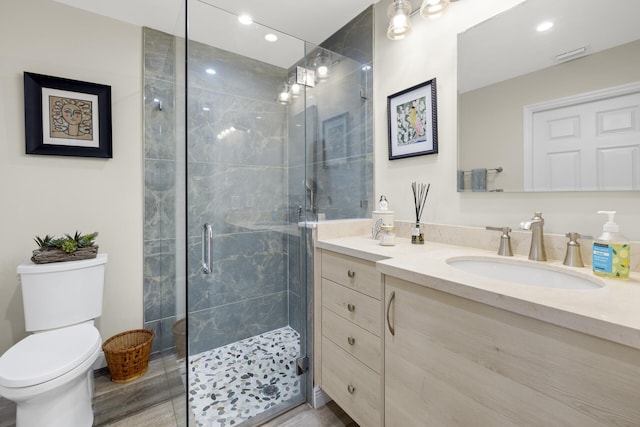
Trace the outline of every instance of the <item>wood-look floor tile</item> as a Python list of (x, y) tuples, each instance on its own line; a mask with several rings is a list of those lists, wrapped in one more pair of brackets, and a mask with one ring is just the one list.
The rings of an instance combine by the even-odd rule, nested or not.
[[(152, 358), (149, 363), (149, 370), (144, 376), (129, 383), (119, 384), (112, 382), (107, 371), (96, 372), (95, 381), (96, 385), (93, 402), (94, 414), (94, 427), (110, 426), (119, 427), (184, 427), (191, 426), (196, 426), (193, 416), (187, 406), (184, 386), (174, 356)], [(322, 408), (316, 410), (305, 404), (299, 406), (269, 422), (265, 423), (261, 427), (359, 427), (335, 403), (331, 402)], [(0, 397), (0, 427), (15, 427), (15, 403)]]
[(106, 425), (138, 413), (162, 403), (170, 401), (169, 387), (166, 376), (157, 374), (153, 371), (149, 371), (146, 375), (129, 383), (122, 384), (106, 383), (100, 378), (96, 378), (96, 392), (93, 399), (94, 415), (94, 426)]
[(171, 401), (159, 404), (115, 422), (103, 424), (104, 426), (121, 427), (174, 427), (178, 425), (174, 413), (174, 409)]
[(0, 397), (0, 427), (15, 427), (16, 406), (14, 402), (8, 400)]
[(307, 404), (301, 405), (267, 423), (264, 424), (260, 427), (297, 427), (301, 426), (308, 427), (359, 427), (342, 409), (333, 402), (329, 402), (328, 404), (316, 410)]

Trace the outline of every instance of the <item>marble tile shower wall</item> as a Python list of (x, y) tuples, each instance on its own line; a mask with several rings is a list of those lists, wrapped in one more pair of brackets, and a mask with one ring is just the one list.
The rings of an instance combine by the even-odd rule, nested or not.
[[(287, 205), (286, 128), (287, 108), (274, 102), (276, 88), (286, 79), (287, 70), (195, 42), (190, 42), (188, 62), (188, 109), (189, 114), (187, 162), (188, 234), (188, 286), (191, 352), (200, 352), (288, 325), (287, 229), (285, 224)], [(201, 228), (204, 223), (211, 223), (214, 236), (213, 244), (214, 260), (212, 274), (200, 274)], [(219, 132), (232, 127), (237, 130), (221, 138)], [(206, 68), (215, 68), (216, 75), (206, 74)]]
[[(298, 271), (307, 271), (307, 284), (312, 285), (312, 247), (309, 229), (302, 234), (297, 229), (297, 207), (310, 204), (302, 184), (307, 174), (314, 177), (318, 199), (318, 210), (331, 219), (369, 216), (373, 196), (372, 79), (372, 59), (373, 7), (370, 7), (321, 45), (338, 53), (342, 59), (335, 69), (331, 82), (314, 88), (315, 104), (296, 116), (293, 104), (288, 110), (274, 102), (274, 90), (288, 74), (285, 70), (196, 43), (189, 45), (188, 134), (188, 258), (190, 314), (190, 336), (195, 338), (192, 351), (201, 351), (289, 324), (301, 333), (301, 281)], [(171, 329), (176, 319), (176, 190), (177, 157), (181, 131), (176, 131), (176, 44), (184, 41), (158, 31), (144, 28), (145, 148), (144, 326), (154, 330), (159, 338), (154, 343), (154, 352), (174, 346)], [(347, 150), (342, 158), (324, 158), (322, 142), (322, 121), (346, 112), (348, 117)], [(206, 222), (213, 224), (215, 261), (213, 274), (205, 277), (194, 272), (199, 271), (201, 225)], [(238, 130), (227, 138), (217, 139), (217, 133), (232, 125)], [(298, 259), (301, 244), (306, 249), (303, 270)], [(297, 135), (296, 120), (304, 124), (307, 135)], [(217, 72), (214, 79), (204, 71), (213, 65)], [(308, 316), (312, 315), (309, 298), (312, 293), (307, 289)], [(153, 99), (163, 100), (162, 111)]]
[(374, 7), (370, 6), (322, 43), (321, 47), (342, 57), (342, 61), (333, 67), (329, 86), (318, 85), (317, 101), (320, 115), (319, 120), (321, 133), (325, 120), (345, 112), (348, 112), (347, 133), (347, 148), (344, 158), (331, 158), (324, 153), (322, 144), (316, 144), (317, 153), (315, 157), (314, 169), (317, 173), (318, 188), (325, 188), (326, 196), (319, 198), (319, 209), (324, 211), (328, 219), (361, 218), (369, 218), (374, 198), (373, 191), (373, 151), (373, 39)]
[[(274, 102), (275, 89), (287, 74), (285, 70), (193, 42), (189, 45), (188, 140), (188, 237), (190, 324), (191, 351), (198, 352), (284, 326), (288, 323), (287, 286), (288, 232), (272, 230), (273, 225), (283, 225), (286, 217), (286, 183), (287, 173), (285, 153), (286, 109)], [(176, 245), (175, 234), (176, 156), (175, 107), (175, 38), (171, 35), (145, 28), (145, 233), (144, 312), (145, 326), (157, 332), (154, 352), (174, 346), (171, 329), (175, 321), (176, 303), (175, 277)], [(200, 273), (200, 232), (205, 221), (213, 225), (215, 262), (212, 274), (205, 276)], [(238, 130), (227, 138), (217, 139), (218, 132), (233, 125)], [(217, 72), (214, 79), (204, 71), (213, 65)], [(160, 111), (154, 98), (164, 101)]]
[[(325, 214), (326, 219), (365, 218), (370, 215), (373, 196), (373, 74), (373, 7), (369, 7), (323, 43), (320, 48), (308, 46), (308, 58), (297, 65), (308, 66), (313, 63), (316, 54), (322, 49), (331, 56), (332, 65), (329, 78), (312, 88), (307, 88), (307, 100), (298, 99), (292, 102), (290, 123), (306, 122), (307, 133), (306, 137), (307, 145), (290, 146), (289, 157), (290, 161), (289, 182), (290, 206), (310, 206), (309, 194), (299, 185), (307, 177), (311, 177), (315, 186), (316, 205), (315, 213)], [(325, 126), (330, 120), (344, 114), (347, 123), (346, 146), (334, 153), (325, 152)], [(290, 135), (294, 134), (295, 128), (290, 125)]]
[[(143, 31), (144, 47), (144, 160), (145, 197), (144, 239), (144, 327), (155, 331), (156, 337), (153, 350), (157, 351), (174, 346), (171, 330), (176, 317), (176, 183), (176, 157), (175, 106), (175, 40), (173, 36), (145, 27)], [(162, 100), (162, 109), (159, 109), (155, 99)]]

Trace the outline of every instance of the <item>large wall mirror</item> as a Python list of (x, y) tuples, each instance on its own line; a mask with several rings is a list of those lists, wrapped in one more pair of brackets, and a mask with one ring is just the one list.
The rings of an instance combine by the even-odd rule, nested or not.
[[(640, 190), (640, 24), (640, 0), (528, 0), (458, 35), (458, 191), (615, 191)], [(545, 31), (537, 31), (538, 25), (546, 22), (554, 24)]]

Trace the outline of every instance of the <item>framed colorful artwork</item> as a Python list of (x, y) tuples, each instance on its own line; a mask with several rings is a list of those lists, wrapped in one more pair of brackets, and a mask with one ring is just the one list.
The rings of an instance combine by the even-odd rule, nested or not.
[(26, 153), (31, 154), (112, 158), (111, 90), (109, 86), (32, 73), (24, 72), (25, 131)]
[(434, 78), (428, 81), (394, 94), (387, 97), (387, 107), (389, 142), (389, 160), (438, 153), (437, 128), (436, 79)]

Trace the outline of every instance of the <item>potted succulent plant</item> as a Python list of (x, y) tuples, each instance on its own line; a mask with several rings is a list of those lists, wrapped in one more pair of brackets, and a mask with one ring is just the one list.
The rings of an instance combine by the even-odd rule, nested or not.
[(47, 234), (43, 239), (36, 235), (35, 240), (39, 248), (33, 251), (31, 261), (37, 264), (68, 261), (95, 258), (97, 255), (98, 247), (95, 243), (95, 239), (98, 234), (97, 232), (84, 235), (77, 231), (74, 236), (67, 234), (61, 238), (56, 238)]

